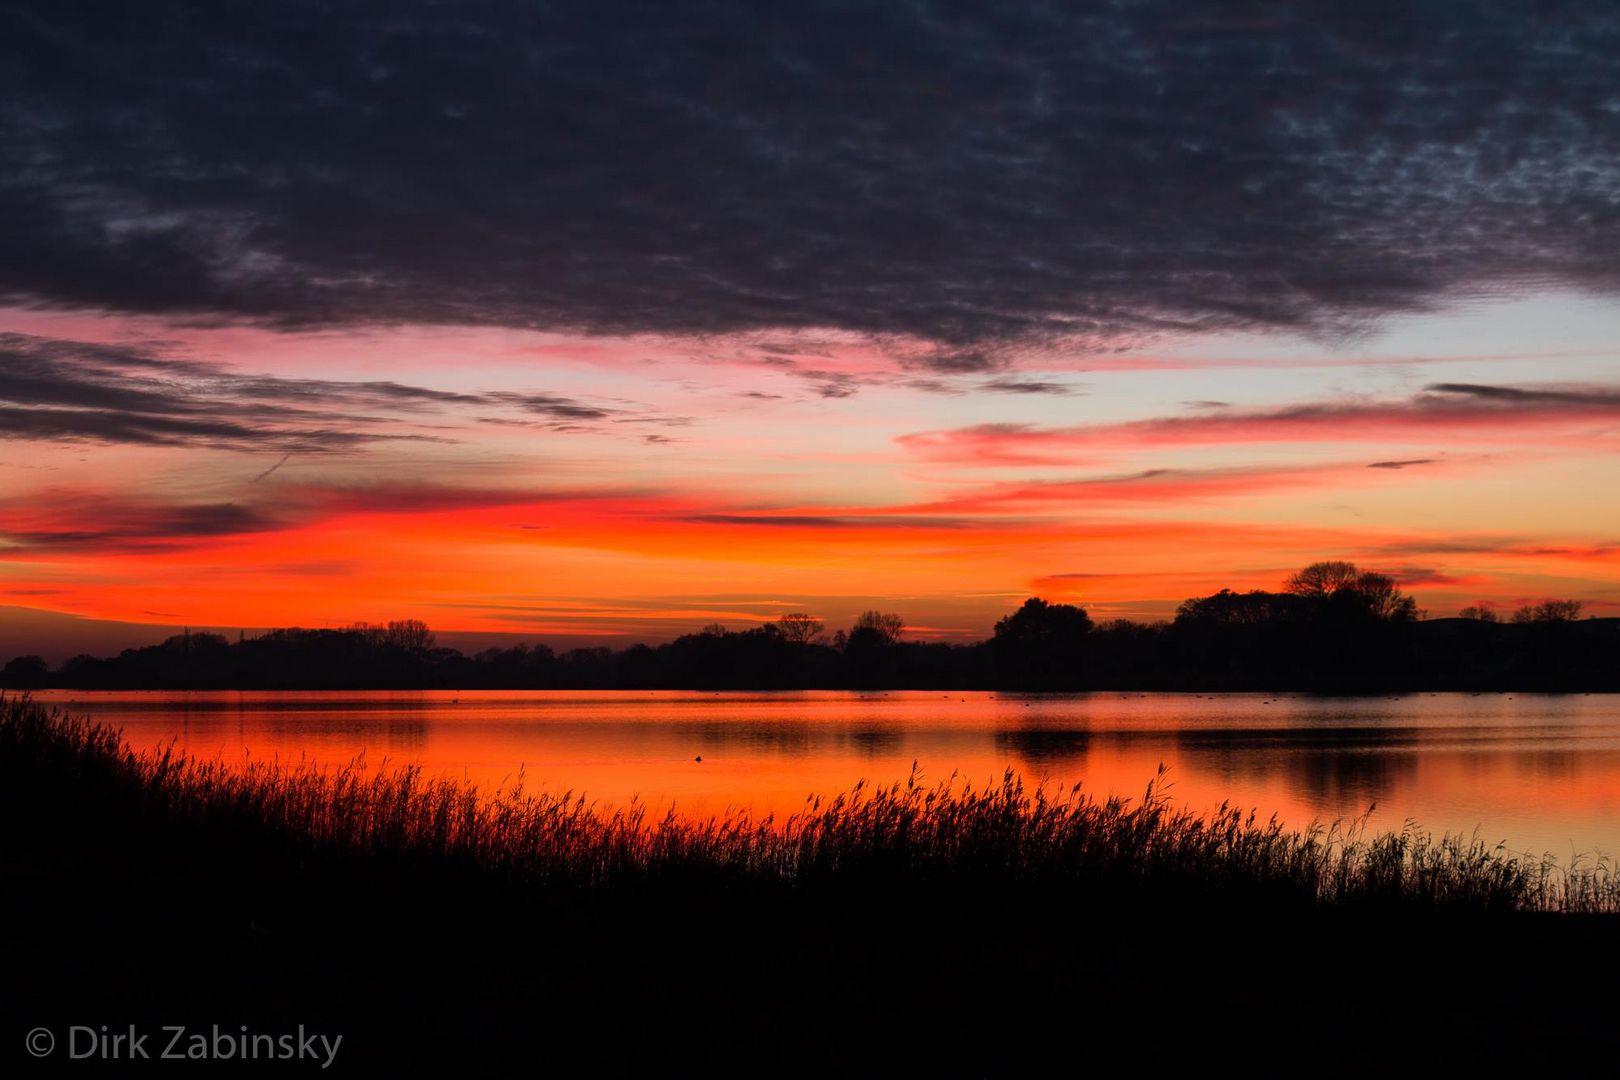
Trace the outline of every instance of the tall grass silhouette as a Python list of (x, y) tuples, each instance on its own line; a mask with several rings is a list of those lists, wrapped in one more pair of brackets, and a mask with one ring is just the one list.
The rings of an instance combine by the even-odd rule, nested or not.
[(1094, 798), (1079, 785), (1059, 791), (1027, 785), (1011, 770), (991, 786), (978, 786), (955, 777), (929, 785), (918, 774), (891, 786), (860, 784), (842, 794), (810, 797), (799, 811), (779, 819), (740, 811), (705, 818), (653, 813), (642, 803), (603, 808), (574, 793), (527, 792), (522, 782), (494, 791), (424, 775), (419, 768), (252, 761), (236, 767), (167, 750), (136, 752), (112, 729), (20, 698), (0, 699), (0, 763), (16, 801), (48, 789), (90, 812), (240, 850), (261, 850), (363, 869), (369, 863), (463, 873), (529, 888), (673, 885), (794, 889), (888, 884), (986, 891), (1057, 884), (1103, 897), (1166, 897), (1308, 906), (1407, 906), (1499, 912), (1620, 913), (1620, 875), (1606, 858), (1572, 865), (1516, 854), (1476, 838), (1434, 837), (1410, 823), (1399, 832), (1371, 833), (1367, 819), (1295, 830), (1227, 804), (1204, 816), (1173, 805), (1162, 768), (1140, 799)]

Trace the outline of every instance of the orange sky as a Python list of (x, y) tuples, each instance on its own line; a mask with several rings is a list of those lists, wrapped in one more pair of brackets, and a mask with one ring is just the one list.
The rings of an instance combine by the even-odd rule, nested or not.
[[(1162, 618), (1182, 599), (1224, 587), (1275, 587), (1292, 568), (1338, 556), (1396, 575), (1433, 617), (1483, 598), (1509, 605), (1550, 596), (1581, 598), (1593, 615), (1620, 614), (1620, 385), (1607, 376), (1620, 352), (1620, 305), (1552, 294), (1387, 321), (1350, 344), (1239, 335), (1162, 340), (1099, 354), (1053, 347), (994, 373), (916, 375), (901, 344), (835, 334), (616, 338), (426, 327), (311, 334), (20, 310), (0, 313), (16, 356), (74, 387), (73, 416), (36, 408), (37, 433), (11, 433), (0, 468), (0, 603), (17, 626), (24, 609), (135, 623), (249, 628), (421, 617), (440, 630), (654, 641), (715, 621), (739, 628), (802, 608), (840, 626), (869, 606), (902, 612), (917, 637), (974, 638), (1030, 593), (1082, 603), (1098, 617)], [(89, 408), (113, 430), (84, 433)]]
[(0, 650), (26, 648), (51, 625), (52, 654), (190, 627), (328, 626), (414, 616), (447, 633), (620, 642), (664, 639), (714, 621), (738, 628), (803, 608), (837, 628), (872, 606), (902, 614), (917, 637), (977, 638), (1032, 592), (1084, 603), (1096, 617), (1165, 618), (1183, 598), (1224, 587), (1275, 587), (1303, 563), (1338, 557), (1396, 576), (1434, 617), (1486, 599), (1505, 606), (1574, 597), (1593, 615), (1619, 615), (1620, 127), (1620, 23), (1580, 5), (1473, 11), (1449, 4), (1394, 22), (1377, 6), (1196, 18), (1150, 4), (936, 10), (932, 5), (642, 5), (628, 21), (590, 4), (458, 8), (396, 0), (385, 18), (333, 11), (314, 35), (276, 4), (228, 19), (160, 20), (44, 4), (0, 38), (10, 88), (0, 115), (0, 223)]

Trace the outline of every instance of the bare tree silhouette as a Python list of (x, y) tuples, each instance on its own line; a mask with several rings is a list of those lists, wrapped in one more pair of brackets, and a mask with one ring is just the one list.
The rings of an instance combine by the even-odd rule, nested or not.
[(1563, 600), (1547, 600), (1537, 604), (1521, 606), (1514, 614), (1512, 621), (1517, 624), (1542, 623), (1561, 623), (1572, 622), (1578, 619), (1583, 606), (1581, 601), (1570, 599)]
[(1352, 590), (1366, 600), (1368, 609), (1375, 617), (1388, 621), (1405, 621), (1416, 617), (1417, 612), (1415, 599), (1399, 591), (1395, 581), (1392, 577), (1374, 572), (1363, 572), (1356, 577)]
[(1406, 621), (1417, 617), (1416, 601), (1400, 591), (1393, 577), (1371, 571), (1362, 571), (1352, 562), (1331, 560), (1313, 563), (1290, 577), (1284, 587), (1289, 594), (1313, 600), (1353, 598), (1376, 618), (1387, 621)]
[(1330, 596), (1338, 592), (1355, 587), (1361, 573), (1354, 563), (1343, 561), (1320, 561), (1310, 565), (1292, 575), (1285, 585), (1286, 591), (1294, 595), (1320, 597)]
[(885, 613), (869, 609), (857, 618), (851, 636), (858, 632), (865, 631), (878, 636), (886, 643), (893, 643), (899, 640), (905, 629), (903, 618), (899, 614)]
[(809, 613), (794, 612), (782, 615), (775, 625), (782, 638), (790, 643), (802, 645), (811, 643), (819, 637), (824, 629), (824, 624)]

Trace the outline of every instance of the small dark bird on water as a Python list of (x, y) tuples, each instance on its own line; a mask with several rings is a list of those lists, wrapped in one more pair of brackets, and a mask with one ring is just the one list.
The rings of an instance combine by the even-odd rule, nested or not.
[(695, 762), (700, 762), (703, 760), (702, 759), (701, 755), (695, 757)]

